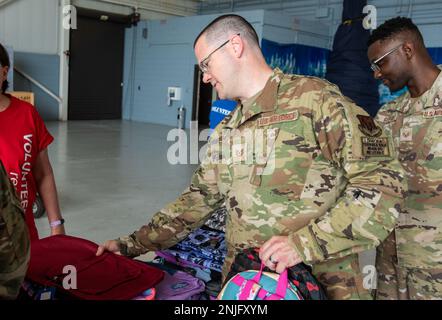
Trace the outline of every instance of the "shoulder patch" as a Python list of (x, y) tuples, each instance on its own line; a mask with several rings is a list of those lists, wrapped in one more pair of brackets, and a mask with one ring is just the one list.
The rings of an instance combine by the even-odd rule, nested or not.
[(358, 128), (365, 136), (361, 137), (362, 154), (366, 157), (386, 157), (390, 156), (389, 142), (387, 137), (380, 137), (382, 134), (382, 129), (375, 122), (372, 117), (363, 115), (356, 115), (359, 122)]
[(382, 133), (382, 129), (378, 126), (376, 124), (373, 119), (369, 116), (359, 115), (356, 116), (359, 121), (358, 129), (365, 135), (369, 137), (379, 137)]

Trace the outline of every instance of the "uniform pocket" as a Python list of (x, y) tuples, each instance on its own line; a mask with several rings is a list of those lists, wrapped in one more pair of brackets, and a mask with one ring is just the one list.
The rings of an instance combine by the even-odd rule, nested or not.
[(328, 299), (335, 300), (372, 300), (372, 298), (369, 291), (363, 287), (363, 278), (360, 269), (357, 255), (352, 255), (346, 257), (322, 262), (313, 266), (313, 273), (319, 281), (326, 291)]
[(255, 135), (253, 158), (253, 163), (249, 172), (249, 181), (252, 185), (259, 186), (265, 185), (268, 186), (280, 184), (278, 180), (272, 179), (274, 174), (276, 162), (275, 159), (275, 143), (279, 133), (279, 128), (273, 128), (271, 129), (264, 129), (262, 132)]
[(426, 190), (426, 193), (432, 194), (432, 197), (442, 197), (442, 118), (440, 118), (429, 127), (424, 139), (418, 152), (417, 158), (416, 175), (420, 178), (415, 182), (419, 184), (419, 189), (423, 191)]
[(257, 164), (253, 166), (250, 178), (250, 183), (257, 186), (266, 187), (284, 187), (297, 188), (300, 194), (305, 183), (306, 177), (312, 163), (313, 158), (320, 153), (319, 147), (314, 140), (308, 138), (308, 134), (301, 135), (304, 131), (301, 123), (286, 123), (282, 125), (274, 142), (270, 153), (266, 155), (265, 164)]
[(419, 159), (427, 160), (431, 161), (435, 158), (439, 157), (440, 159), (442, 156), (442, 116), (433, 120), (426, 128), (421, 129), (427, 131), (421, 134), (426, 134), (425, 135), (419, 145), (418, 151)]

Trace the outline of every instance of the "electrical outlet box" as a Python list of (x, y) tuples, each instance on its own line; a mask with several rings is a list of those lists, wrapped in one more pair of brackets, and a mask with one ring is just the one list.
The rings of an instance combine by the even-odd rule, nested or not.
[(173, 100), (181, 100), (181, 88), (179, 87), (168, 87), (168, 99)]

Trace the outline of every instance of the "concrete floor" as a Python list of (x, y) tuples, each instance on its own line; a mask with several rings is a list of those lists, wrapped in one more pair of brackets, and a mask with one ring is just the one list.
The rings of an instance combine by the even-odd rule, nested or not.
[[(98, 243), (124, 235), (128, 235), (150, 220), (153, 214), (178, 196), (189, 183), (196, 165), (170, 165), (166, 157), (168, 148), (174, 143), (166, 140), (167, 134), (171, 127), (126, 121), (71, 121), (67, 122), (48, 122), (47, 127), (56, 140), (49, 146), (49, 153), (55, 176), (62, 213), (66, 221), (65, 225), (67, 234), (85, 238)], [(46, 217), (35, 220), (41, 237), (49, 236), (49, 229)]]
[[(167, 160), (167, 151), (172, 144), (166, 138), (171, 127), (159, 125), (117, 120), (115, 121), (87, 121), (47, 122), (47, 127), (56, 140), (49, 146), (49, 153), (54, 172), (67, 233), (99, 243), (124, 235), (128, 235), (150, 220), (153, 214), (175, 198), (188, 186), (191, 176), (198, 165), (171, 165)], [(45, 217), (35, 220), (41, 237), (49, 235), (48, 220)], [(373, 250), (361, 255), (361, 265), (373, 264), (374, 258)]]

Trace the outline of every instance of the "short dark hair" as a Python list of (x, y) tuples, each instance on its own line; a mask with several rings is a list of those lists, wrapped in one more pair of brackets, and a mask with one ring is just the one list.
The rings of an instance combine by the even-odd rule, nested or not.
[(242, 17), (238, 15), (232, 14), (227, 14), (218, 17), (205, 27), (196, 38), (194, 42), (194, 49), (198, 40), (205, 34), (208, 42), (212, 42), (213, 41), (221, 38), (225, 34), (232, 32), (237, 34), (238, 33), (251, 44), (259, 47), (259, 39), (257, 34), (255, 30), (251, 24), (247, 20)]
[[(3, 67), (10, 67), (10, 62), (8, 54), (5, 48), (0, 43), (0, 65)], [(2, 93), (5, 93), (9, 85), (8, 81), (6, 80), (5, 80), (2, 85), (1, 89)]]
[(372, 45), (375, 42), (379, 40), (384, 40), (389, 39), (393, 37), (402, 32), (406, 32), (407, 31), (413, 34), (419, 42), (423, 45), (424, 41), (421, 33), (416, 25), (412, 21), (410, 18), (402, 17), (396, 17), (386, 21), (376, 29), (372, 33), (368, 41), (368, 46)]

